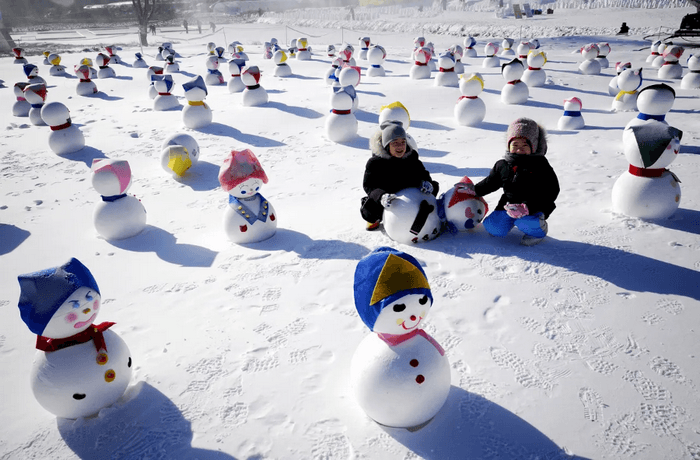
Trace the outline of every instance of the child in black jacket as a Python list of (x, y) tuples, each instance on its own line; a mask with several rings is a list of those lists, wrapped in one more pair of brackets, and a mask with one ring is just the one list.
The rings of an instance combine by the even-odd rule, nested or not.
[(363, 219), (367, 221), (367, 230), (373, 230), (379, 227), (383, 214), (384, 208), (389, 206), (396, 193), (406, 188), (416, 187), (424, 193), (437, 196), (439, 189), (439, 183), (433, 180), (421, 161), (417, 151), (409, 145), (406, 133), (400, 121), (385, 121), (370, 140), (370, 146), (372, 150), (372, 156), (366, 164), (363, 182), (363, 188), (368, 195), (362, 198), (361, 213)]
[(548, 229), (546, 220), (555, 208), (555, 201), (560, 191), (557, 176), (545, 157), (547, 150), (546, 131), (534, 121), (527, 118), (518, 118), (507, 128), (507, 152), (504, 158), (496, 162), (488, 176), (474, 186), (475, 195), (481, 197), (502, 188), (503, 193), (495, 209), (483, 222), (484, 227), (491, 235), (504, 237), (515, 226), (525, 234), (520, 243), (527, 245), (537, 244), (546, 236)]

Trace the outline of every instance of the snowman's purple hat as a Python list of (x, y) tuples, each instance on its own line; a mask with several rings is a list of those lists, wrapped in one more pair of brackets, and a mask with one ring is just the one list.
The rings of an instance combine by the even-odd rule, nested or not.
[(61, 266), (18, 276), (20, 287), (19, 307), (21, 318), (33, 333), (41, 335), (54, 314), (67, 298), (80, 287), (87, 287), (93, 289), (99, 294), (99, 289), (94, 278), (88, 269), (77, 259), (71, 258), (68, 262)]
[(203, 78), (199, 75), (191, 80), (183, 84), (184, 91), (186, 92), (194, 88), (199, 88), (203, 89), (206, 96), (208, 93), (207, 88)]
[(373, 330), (376, 320), (383, 309), (400, 298), (410, 294), (422, 294), (428, 297), (432, 303), (433, 298), (427, 278), (420, 264), (415, 258), (408, 254), (389, 247), (379, 247), (363, 258), (357, 265), (354, 277), (354, 290), (355, 306), (362, 320), (370, 330)]

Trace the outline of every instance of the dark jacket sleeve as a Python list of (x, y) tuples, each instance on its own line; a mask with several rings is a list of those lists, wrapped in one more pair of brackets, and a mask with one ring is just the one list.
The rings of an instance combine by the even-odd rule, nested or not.
[(507, 167), (507, 163), (503, 160), (499, 160), (490, 171), (488, 176), (480, 181), (475, 186), (475, 192), (477, 197), (482, 197), (491, 193), (503, 187), (504, 179), (503, 170)]

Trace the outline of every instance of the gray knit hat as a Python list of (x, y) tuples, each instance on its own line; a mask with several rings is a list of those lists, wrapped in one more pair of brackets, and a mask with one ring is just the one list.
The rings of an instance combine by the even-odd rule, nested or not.
[(540, 132), (540, 128), (534, 120), (522, 117), (524, 118), (519, 118), (510, 124), (507, 130), (507, 145), (510, 150), (510, 144), (512, 140), (519, 137), (521, 138), (525, 138), (530, 145), (533, 154), (538, 150)]
[(386, 148), (392, 140), (401, 139), (406, 139), (406, 132), (403, 127), (401, 121), (395, 120), (388, 120), (383, 122), (380, 126), (382, 133), (382, 146)]

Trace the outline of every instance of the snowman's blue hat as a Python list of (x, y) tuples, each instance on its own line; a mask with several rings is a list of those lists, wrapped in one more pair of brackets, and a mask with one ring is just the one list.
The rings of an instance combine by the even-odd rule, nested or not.
[(182, 85), (185, 91), (186, 92), (194, 88), (199, 88), (203, 89), (206, 96), (208, 93), (207, 88), (204, 80), (201, 75), (197, 76)]
[(357, 265), (354, 277), (354, 295), (356, 308), (363, 322), (372, 330), (379, 315), (384, 308), (402, 297), (411, 294), (421, 294), (429, 297), (432, 305), (432, 294), (425, 273), (417, 260), (410, 255), (389, 247), (381, 247), (376, 249), (362, 259)]
[(18, 276), (20, 287), (19, 307), (21, 318), (33, 333), (41, 335), (49, 321), (67, 298), (80, 287), (87, 287), (93, 289), (99, 294), (99, 289), (94, 278), (88, 269), (78, 259), (72, 258), (68, 262), (61, 266)]

